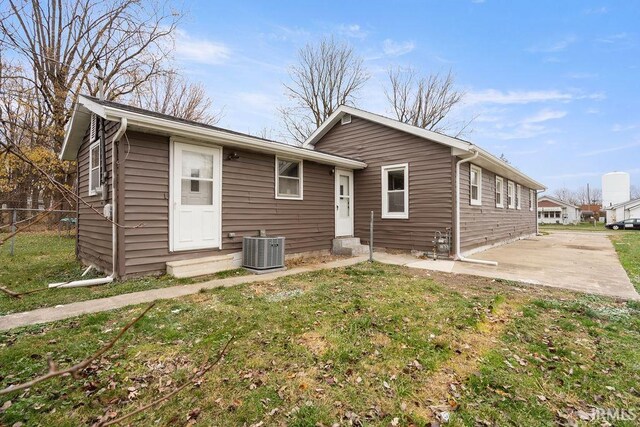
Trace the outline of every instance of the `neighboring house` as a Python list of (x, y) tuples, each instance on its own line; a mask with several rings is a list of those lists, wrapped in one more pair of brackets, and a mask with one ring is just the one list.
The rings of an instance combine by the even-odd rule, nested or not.
[(609, 224), (626, 219), (633, 218), (640, 218), (640, 198), (636, 199), (610, 206), (605, 208), (606, 212), (606, 223)]
[(575, 224), (579, 222), (581, 217), (581, 212), (579, 207), (549, 196), (541, 196), (538, 200), (538, 206), (537, 210), (538, 214), (538, 222), (542, 224)]
[[(435, 232), (450, 229), (460, 241), (460, 251), (466, 253), (536, 233), (536, 192), (545, 186), (473, 144), (349, 107), (340, 107), (300, 148), (91, 97), (80, 96), (68, 128), (60, 158), (78, 161), (78, 194), (92, 206), (79, 203), (77, 255), (84, 262), (119, 277), (161, 273), (180, 260), (224, 259), (237, 266), (244, 236), (269, 235), (286, 237), (286, 254), (327, 253), (336, 239), (351, 236), (368, 239), (371, 210), (374, 214), (374, 239), (376, 247), (430, 251)], [(114, 223), (102, 219), (95, 211), (107, 213)], [(457, 227), (456, 200), (459, 196), (460, 215)]]
[(598, 220), (604, 221), (605, 212), (603, 210), (601, 204), (581, 204), (580, 207), (580, 217), (582, 221), (589, 221), (593, 219)]

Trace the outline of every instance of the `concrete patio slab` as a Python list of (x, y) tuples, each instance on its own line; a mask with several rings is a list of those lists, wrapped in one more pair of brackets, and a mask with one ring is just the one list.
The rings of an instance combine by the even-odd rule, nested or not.
[(474, 254), (471, 258), (496, 261), (498, 265), (492, 266), (469, 263), (448, 261), (415, 261), (408, 261), (403, 257), (394, 258), (396, 255), (375, 256), (378, 261), (404, 265), (408, 267), (511, 280), (531, 284), (548, 286), (589, 293), (638, 300), (640, 296), (635, 290), (620, 262), (613, 246), (606, 233), (581, 232), (552, 232), (547, 235), (528, 238)]

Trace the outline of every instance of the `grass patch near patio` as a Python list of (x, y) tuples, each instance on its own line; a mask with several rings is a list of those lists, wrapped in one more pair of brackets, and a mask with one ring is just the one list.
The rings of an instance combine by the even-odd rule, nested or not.
[(636, 231), (619, 231), (610, 236), (619, 258), (622, 265), (630, 279), (636, 290), (636, 291), (640, 292), (640, 232)]
[[(0, 285), (18, 293), (45, 287), (50, 283), (62, 282), (81, 279), (81, 275), (85, 268), (75, 257), (75, 237), (60, 236), (56, 233), (39, 233), (22, 233), (16, 236), (14, 257), (9, 254), (9, 241), (0, 247)], [(65, 289), (61, 288), (49, 290), (27, 295), (19, 299), (0, 293), (0, 316), (39, 308), (145, 290), (199, 282), (207, 280), (249, 274), (245, 270), (239, 269), (219, 273), (211, 276), (188, 279), (177, 279), (171, 276), (147, 277), (91, 287)], [(104, 277), (99, 273), (93, 271), (83, 278)]]
[[(176, 425), (195, 419), (198, 425), (357, 425), (427, 425), (449, 412), (454, 426), (487, 422), (491, 425), (555, 425), (557, 411), (575, 421), (578, 407), (587, 410), (591, 405), (640, 407), (638, 384), (640, 362), (638, 305), (537, 287), (522, 287), (485, 278), (429, 272), (379, 264), (362, 263), (355, 266), (284, 277), (277, 280), (212, 290), (174, 300), (162, 301), (111, 350), (76, 381), (62, 377), (1, 399), (0, 406), (10, 399), (12, 404), (0, 415), (0, 424), (88, 425), (109, 411), (120, 416), (174, 389), (210, 354), (214, 355), (231, 334), (237, 336), (224, 361), (209, 372), (198, 388), (180, 393), (167, 403), (129, 420), (134, 425)], [(63, 367), (74, 363), (96, 350), (145, 307), (138, 306), (2, 333), (0, 339), (0, 387), (26, 380), (47, 370), (47, 355)]]
[(596, 232), (612, 232), (606, 228), (603, 223), (599, 223), (594, 224), (587, 222), (581, 222), (577, 224), (570, 224), (566, 225), (562, 224), (539, 224), (539, 232), (552, 231), (573, 231)]

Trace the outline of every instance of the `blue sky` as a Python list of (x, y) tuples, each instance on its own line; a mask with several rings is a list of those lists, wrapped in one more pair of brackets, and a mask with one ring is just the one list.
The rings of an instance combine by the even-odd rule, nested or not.
[(454, 122), (476, 117), (466, 138), (497, 155), (504, 154), (511, 163), (553, 189), (565, 186), (573, 188), (589, 183), (599, 188), (601, 174), (614, 170), (631, 172), (632, 184), (640, 185), (640, 2), (538, 1), (533, 2), (484, 0), (436, 1), (343, 1), (331, 2), (239, 1), (235, 2), (193, 1), (183, 4), (189, 15), (181, 24), (176, 42), (175, 60), (190, 79), (204, 83), (217, 108), (223, 108), (224, 116), (219, 125), (240, 131), (256, 133), (269, 128), (275, 138), (282, 131), (276, 108), (286, 102), (281, 83), (288, 81), (287, 68), (294, 63), (298, 48), (329, 35), (352, 44), (371, 76), (358, 100), (357, 107), (391, 116), (383, 91), (389, 66), (410, 66), (423, 73), (454, 71), (458, 88), (466, 92), (466, 102), (451, 116)]

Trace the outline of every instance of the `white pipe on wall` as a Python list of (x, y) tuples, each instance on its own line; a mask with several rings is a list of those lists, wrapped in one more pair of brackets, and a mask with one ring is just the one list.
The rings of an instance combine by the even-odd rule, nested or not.
[[(117, 210), (116, 195), (116, 191), (114, 183), (116, 179), (115, 173), (113, 173), (111, 185), (112, 204), (112, 213), (111, 217), (112, 221), (112, 272), (111, 277), (116, 277), (117, 245), (117, 237), (116, 215)], [(116, 168), (116, 164), (119, 160), (117, 154), (117, 149), (115, 145), (122, 137), (126, 133), (128, 122), (126, 118), (122, 118), (121, 121), (120, 126), (116, 132), (112, 140), (112, 172), (115, 172)], [(117, 184), (122, 185), (122, 182)], [(121, 220), (118, 217), (117, 220)]]
[(108, 277), (92, 279), (80, 280), (69, 282), (52, 283), (47, 286), (50, 288), (69, 288), (89, 286), (99, 285), (106, 284), (113, 282), (113, 277), (109, 276)]
[(456, 252), (455, 259), (462, 262), (466, 262), (487, 265), (498, 266), (497, 262), (493, 261), (465, 258), (460, 251), (460, 164), (471, 161), (478, 157), (479, 153), (473, 146), (470, 150), (474, 153), (472, 156), (459, 160), (456, 164), (456, 188), (455, 233)]

